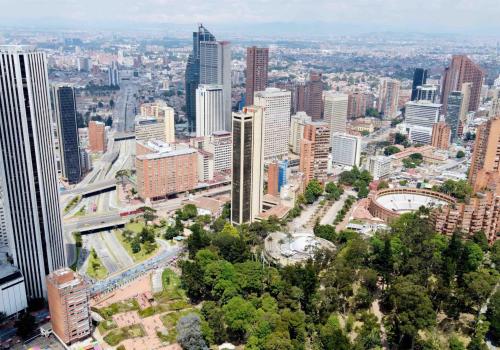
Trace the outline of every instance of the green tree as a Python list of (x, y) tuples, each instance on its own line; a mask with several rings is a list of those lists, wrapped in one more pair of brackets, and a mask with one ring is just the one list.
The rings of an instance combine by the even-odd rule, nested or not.
[(183, 349), (198, 350), (208, 350), (208, 348), (203, 337), (201, 327), (201, 322), (200, 318), (197, 314), (191, 313), (187, 315), (180, 318), (178, 322), (176, 327), (177, 333), (177, 342), (181, 345)]
[(320, 225), (318, 222), (314, 227), (314, 234), (319, 237), (327, 240), (333, 242), (335, 242), (336, 236), (336, 234), (334, 226), (330, 225)]
[(384, 154), (385, 156), (389, 156), (400, 152), (401, 151), (398, 147), (391, 145), (389, 146), (387, 146), (384, 150)]
[(382, 182), (381, 180), (377, 186), (377, 190), (380, 190), (389, 188), (389, 185), (387, 181), (382, 180)]
[(456, 155), (456, 158), (460, 159), (464, 157), (465, 157), (465, 153), (461, 150), (459, 150)]
[(213, 301), (205, 301), (202, 306), (201, 313), (208, 324), (213, 333), (214, 341), (215, 344), (219, 344), (223, 343), (227, 336), (227, 334), (224, 325), (224, 314), (221, 308)]
[(463, 279), (463, 301), (465, 305), (472, 307), (477, 310), (483, 305), (493, 289), (498, 280), (498, 273), (494, 270), (480, 269), (480, 270), (464, 274)]
[(324, 325), (320, 327), (320, 338), (322, 349), (329, 350), (351, 350), (351, 344), (349, 338), (345, 334), (340, 326), (340, 323), (336, 314), (332, 314)]
[(244, 340), (248, 331), (256, 318), (256, 310), (254, 306), (251, 302), (244, 299), (240, 296), (237, 296), (230, 299), (227, 304), (222, 307), (227, 326), (227, 330), (231, 338), (238, 341)]
[(307, 203), (311, 204), (312, 203), (323, 193), (323, 188), (319, 181), (315, 179), (312, 179), (307, 185), (304, 193)]
[(200, 224), (196, 223), (190, 227), (191, 233), (187, 240), (187, 245), (190, 258), (194, 258), (197, 252), (201, 249), (208, 246), (210, 243), (210, 239), (207, 234), (205, 230), (202, 228)]
[(193, 204), (187, 204), (183, 207), (182, 211), (182, 215), (181, 219), (183, 220), (187, 220), (195, 218), (197, 215), (197, 207)]
[(498, 290), (491, 296), (490, 301), (486, 315), (487, 319), (490, 324), (490, 329), (489, 334), (495, 343), (500, 343), (500, 289), (496, 289)]
[(434, 189), (440, 192), (454, 197), (460, 201), (466, 201), (472, 196), (473, 190), (470, 184), (465, 180), (460, 180), (456, 181), (452, 180), (446, 180), (443, 184)]

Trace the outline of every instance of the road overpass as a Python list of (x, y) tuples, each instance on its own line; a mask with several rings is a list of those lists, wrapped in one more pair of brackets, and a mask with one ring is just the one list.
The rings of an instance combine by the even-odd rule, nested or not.
[(120, 141), (132, 139), (135, 139), (135, 134), (133, 133), (115, 133), (114, 136), (114, 141)]
[(87, 197), (107, 192), (111, 191), (116, 190), (116, 179), (108, 179), (110, 180), (105, 180), (97, 182), (92, 183), (85, 186), (79, 187), (69, 190), (63, 192), (60, 196), (71, 195), (80, 195), (83, 197)]
[(130, 218), (126, 216), (122, 216), (117, 212), (100, 215), (96, 215), (70, 219), (65, 221), (64, 226), (64, 230), (67, 232), (71, 232), (78, 231), (85, 234), (109, 230), (122, 227), (129, 222)]

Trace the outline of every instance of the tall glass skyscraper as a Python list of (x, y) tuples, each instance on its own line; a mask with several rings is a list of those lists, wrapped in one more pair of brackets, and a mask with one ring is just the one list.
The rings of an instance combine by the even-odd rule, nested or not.
[(1, 177), (4, 196), (4, 205), (8, 207), (9, 220), (12, 224), (11, 237), (9, 245), (14, 265), (20, 268), (24, 276), (28, 298), (46, 297), (47, 289), (45, 275), (66, 265), (57, 183), (56, 169), (51, 129), (51, 117), (47, 66), (45, 54), (30, 47), (12, 46), (0, 46), (0, 155), (3, 166)]
[(58, 131), (61, 165), (62, 174), (71, 185), (80, 182), (82, 171), (80, 161), (80, 155), (79, 140), (76, 116), (76, 102), (74, 90), (71, 86), (52, 86), (52, 99), (53, 109)]
[(450, 126), (451, 132), (451, 141), (454, 142), (458, 139), (458, 132), (460, 125), (460, 116), (461, 108), (463, 97), (462, 91), (453, 91), (448, 95), (447, 104), (446, 115), (445, 119), (447, 124)]
[(411, 101), (413, 101), (417, 100), (418, 90), (417, 91), (418, 86), (422, 86), (422, 85), (426, 84), (428, 72), (426, 69), (421, 68), (417, 68), (414, 70), (413, 81), (412, 86)]
[(185, 90), (186, 112), (187, 120), (188, 118), (189, 129), (192, 133), (196, 131), (196, 90), (200, 82), (200, 42), (211, 42), (216, 41), (215, 37), (202, 25), (200, 24), (197, 32), (193, 32), (193, 48), (191, 54), (189, 55), (185, 73)]

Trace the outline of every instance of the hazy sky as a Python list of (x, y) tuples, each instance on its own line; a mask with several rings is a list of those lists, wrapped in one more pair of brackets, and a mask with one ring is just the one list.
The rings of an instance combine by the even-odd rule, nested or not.
[(424, 32), (438, 32), (477, 33), (498, 35), (500, 31), (500, 0), (429, 0), (425, 1), (411, 0), (123, 0), (0, 0), (0, 23), (23, 25), (41, 23), (61, 24), (91, 22), (95, 24), (132, 23), (139, 24), (143, 23), (156, 24), (166, 23), (191, 24), (202, 22), (207, 24), (224, 25), (251, 23), (309, 23), (317, 21), (332, 25), (336, 29), (344, 28), (347, 32), (359, 29), (374, 31), (401, 30)]

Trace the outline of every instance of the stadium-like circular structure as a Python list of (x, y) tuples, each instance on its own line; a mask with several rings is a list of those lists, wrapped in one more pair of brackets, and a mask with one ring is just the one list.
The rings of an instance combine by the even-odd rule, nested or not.
[(264, 256), (267, 261), (273, 263), (280, 265), (288, 265), (303, 262), (310, 258), (313, 258), (315, 253), (318, 249), (335, 250), (335, 245), (329, 241), (316, 236), (311, 232), (294, 233), (274, 232), (267, 236), (264, 242)]
[(370, 197), (370, 201), (368, 209), (371, 214), (387, 222), (395, 218), (404, 213), (417, 210), (422, 206), (429, 208), (435, 208), (447, 205), (456, 202), (453, 197), (434, 191), (424, 189), (408, 188), (399, 188), (395, 189), (385, 189), (377, 192)]

